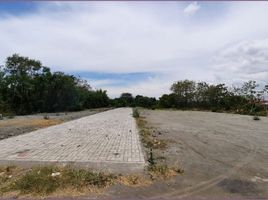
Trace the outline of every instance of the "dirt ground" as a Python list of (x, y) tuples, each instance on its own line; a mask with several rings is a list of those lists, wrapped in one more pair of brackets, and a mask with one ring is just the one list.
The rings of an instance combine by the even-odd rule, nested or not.
[(178, 111), (142, 110), (141, 115), (148, 123), (156, 137), (169, 141), (167, 150), (158, 150), (154, 152), (155, 157), (162, 157), (168, 165), (179, 165), (184, 169), (184, 173), (169, 180), (158, 181), (147, 187), (130, 189), (123, 186), (112, 190), (109, 195), (115, 198), (154, 198), (158, 199), (185, 198), (219, 198), (223, 199), (236, 198), (268, 198), (268, 118), (263, 117), (258, 121), (254, 121), (251, 116), (247, 116), (231, 114), (193, 111)]
[[(154, 110), (140, 110), (140, 117), (147, 122), (146, 126), (150, 129), (154, 138), (166, 141), (168, 146), (164, 149), (154, 149), (153, 154), (156, 162), (160, 162), (165, 163), (169, 166), (178, 166), (184, 170), (184, 172), (166, 180), (159, 180), (139, 186), (130, 186), (122, 184), (117, 184), (108, 188), (101, 195), (95, 194), (89, 195), (80, 198), (83, 199), (149, 199), (220, 199), (244, 199), (259, 198), (268, 199), (268, 117), (263, 117), (258, 121), (254, 121), (252, 117), (243, 115), (193, 111), (176, 111)], [(53, 199), (73, 199), (68, 197), (64, 198), (50, 198)], [(54, 119), (63, 119), (59, 117)]]
[[(12, 118), (8, 118), (6, 117), (2, 120), (0, 120), (0, 140), (10, 137), (33, 131), (38, 129), (43, 128), (76, 119), (86, 116), (90, 115), (107, 110), (109, 109), (107, 108), (100, 108), (98, 109), (94, 109), (75, 112), (71, 112), (47, 113), (43, 113), (32, 115), (19, 116), (15, 116)], [(44, 119), (44, 116), (48, 116), (48, 119)]]

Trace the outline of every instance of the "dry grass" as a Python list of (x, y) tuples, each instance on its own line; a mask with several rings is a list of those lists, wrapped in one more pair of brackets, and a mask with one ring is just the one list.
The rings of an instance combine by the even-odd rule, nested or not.
[(47, 119), (49, 120), (43, 119), (11, 119), (13, 120), (9, 120), (1, 121), (0, 126), (0, 128), (8, 127), (13, 126), (31, 126), (39, 128), (42, 128), (63, 123), (63, 121), (59, 119)]
[(141, 140), (145, 147), (148, 148), (156, 149), (160, 149), (162, 150), (167, 148), (167, 140), (157, 138), (152, 134), (151, 129), (147, 127), (147, 124), (144, 118), (140, 117), (136, 119), (137, 124), (140, 130)]
[[(77, 169), (73, 169), (69, 167), (55, 167), (51, 166), (39, 167), (34, 167), (29, 169), (25, 169), (12, 166), (0, 168), (0, 196), (5, 197), (15, 197), (13, 196), (30, 198), (57, 197), (71, 196), (71, 197), (87, 195), (100, 195), (107, 190), (106, 189), (112, 185), (119, 184), (131, 187), (143, 187), (151, 184), (151, 180), (141, 175), (115, 175), (110, 173), (96, 172), (91, 170)], [(55, 176), (52, 174), (58, 174)]]
[(17, 168), (1, 168), (0, 177), (0, 194), (9, 196), (11, 194), (21, 195), (46, 196), (52, 194), (59, 194), (68, 191), (74, 195), (78, 195), (87, 193), (92, 192), (96, 193), (106, 188), (115, 183), (117, 179), (115, 175), (107, 173), (97, 172), (90, 170), (77, 169), (73, 169), (66, 167), (63, 168), (48, 166), (44, 167), (36, 167), (26, 170), (21, 169)]
[(151, 184), (152, 183), (151, 180), (145, 178), (145, 177), (138, 175), (125, 175), (127, 176), (122, 176), (118, 177), (118, 181), (120, 184), (132, 187), (138, 187), (147, 186)]
[(138, 117), (140, 118), (136, 118), (137, 125), (138, 125), (141, 138), (141, 140), (143, 144), (147, 150), (147, 156), (149, 164), (147, 171), (152, 181), (153, 180), (164, 179), (168, 179), (179, 174), (182, 174), (184, 171), (179, 167), (170, 166), (165, 163), (166, 158), (161, 155), (159, 155), (160, 151), (162, 152), (168, 149), (168, 143), (174, 142), (174, 141), (166, 139), (161, 139), (157, 137), (159, 136), (153, 133), (153, 129), (149, 127), (144, 117)]
[(148, 171), (150, 176), (152, 180), (159, 179), (168, 179), (179, 174), (182, 174), (184, 172), (181, 168), (177, 167), (169, 167), (168, 165), (164, 164), (159, 165), (155, 164), (157, 165), (152, 165), (148, 167)]

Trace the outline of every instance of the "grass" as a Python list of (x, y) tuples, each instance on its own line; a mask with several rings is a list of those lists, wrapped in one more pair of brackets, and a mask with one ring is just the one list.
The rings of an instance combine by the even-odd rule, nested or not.
[(260, 119), (256, 114), (253, 118), (253, 120), (258, 121), (256, 120), (260, 120)]
[(133, 114), (132, 114), (134, 118), (139, 118), (140, 115), (138, 109), (137, 108), (133, 108)]
[(152, 180), (163, 179), (168, 179), (179, 174), (181, 174), (185, 171), (178, 167), (170, 166), (165, 163), (166, 159), (163, 155), (159, 156), (156, 152), (163, 151), (167, 150), (168, 146), (167, 142), (170, 140), (157, 138), (158, 136), (154, 134), (151, 128), (149, 128), (147, 123), (143, 117), (140, 117), (136, 119), (137, 125), (138, 125), (142, 143), (147, 150), (147, 160), (149, 164), (147, 168), (147, 172)]
[(148, 170), (150, 176), (152, 180), (159, 179), (166, 179), (170, 178), (179, 174), (181, 174), (185, 171), (178, 167), (171, 167), (166, 164), (152, 164), (154, 165), (149, 165), (147, 170)]
[(149, 149), (162, 149), (162, 150), (167, 148), (167, 141), (163, 139), (155, 138), (151, 131), (146, 125), (146, 121), (141, 117), (139, 117), (136, 121), (138, 126), (140, 130), (140, 132), (141, 140), (145, 147)]
[(35, 127), (42, 128), (50, 126), (59, 124), (63, 122), (62, 120), (58, 119), (25, 119), (16, 119), (14, 120), (10, 120), (2, 121), (0, 125), (0, 128), (16, 126), (31, 126)]
[(72, 169), (67, 167), (63, 168), (48, 166), (44, 167), (36, 167), (29, 170), (21, 174), (12, 174), (12, 170), (0, 170), (0, 194), (8, 193), (12, 192), (16, 192), (21, 195), (25, 195), (28, 194), (36, 196), (45, 196), (52, 193), (56, 192), (60, 190), (72, 190), (82, 192), (85, 190), (90, 190), (94, 188), (100, 189), (105, 188), (114, 183), (117, 178), (114, 174), (99, 172), (95, 172), (91, 170), (77, 169)]
[(31, 196), (36, 197), (70, 196), (78, 196), (90, 194), (97, 194), (102, 192), (111, 185), (119, 184), (132, 187), (144, 187), (149, 185), (152, 183), (149, 177), (145, 177), (142, 175), (128, 174), (130, 175), (117, 175), (110, 173), (98, 172), (90, 170), (80, 169), (75, 169), (68, 167), (57, 167), (53, 166), (35, 167), (28, 169), (24, 169), (10, 166), (6, 167), (0, 168), (0, 196), (22, 196), (27, 197)]
[(151, 181), (143, 177), (143, 176), (133, 174), (131, 175), (121, 176), (118, 178), (119, 182), (120, 183), (127, 186), (136, 187), (146, 186), (151, 184)]

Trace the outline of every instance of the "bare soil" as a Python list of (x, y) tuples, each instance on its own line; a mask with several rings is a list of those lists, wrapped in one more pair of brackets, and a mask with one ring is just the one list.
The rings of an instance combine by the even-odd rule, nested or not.
[(191, 111), (142, 110), (141, 115), (147, 123), (153, 133), (155, 138), (169, 141), (166, 150), (153, 150), (154, 156), (157, 162), (165, 163), (171, 166), (181, 166), (185, 172), (168, 180), (163, 180), (157, 181), (147, 187), (137, 188), (131, 189), (124, 187), (114, 189), (111, 193), (114, 198), (153, 198), (160, 199), (197, 198), (212, 199), (219, 198), (224, 199), (235, 198), (239, 199), (250, 198), (268, 198), (268, 117), (263, 117), (258, 121), (254, 121), (251, 116), (233, 114)]
[[(160, 163), (165, 163), (169, 166), (180, 166), (185, 172), (167, 179), (161, 179), (143, 184), (149, 178), (144, 176), (145, 179), (140, 182), (134, 176), (127, 180), (123, 179), (122, 183), (128, 182), (125, 184), (117, 184), (109, 188), (100, 195), (86, 195), (80, 199), (149, 199), (236, 199), (255, 199), (257, 198), (268, 199), (268, 117), (260, 117), (260, 121), (254, 121), (252, 116), (239, 115), (235, 114), (218, 113), (194, 111), (176, 111), (154, 110), (141, 110), (140, 114), (141, 118), (147, 122), (146, 125), (150, 130), (156, 140), (166, 141), (166, 148), (153, 149), (154, 160)], [(132, 181), (137, 182), (136, 188), (131, 186)], [(58, 199), (72, 199), (68, 197)]]
[[(48, 113), (41, 113), (33, 115), (17, 116), (12, 117), (14, 118), (10, 118), (4, 117), (4, 119), (0, 121), (0, 140), (14, 136), (15, 136), (33, 131), (38, 129), (43, 128), (76, 119), (86, 116), (94, 114), (108, 110), (110, 108), (101, 108), (97, 109), (93, 109), (75, 112), (70, 112)], [(49, 118), (45, 119), (45, 117), (46, 116)]]

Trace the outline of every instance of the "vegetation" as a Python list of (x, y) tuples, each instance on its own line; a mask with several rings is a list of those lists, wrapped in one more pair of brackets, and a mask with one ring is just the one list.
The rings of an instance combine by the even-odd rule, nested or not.
[(28, 114), (38, 112), (47, 112), (70, 111), (80, 110), (90, 108), (105, 107), (109, 105), (109, 99), (105, 91), (100, 90), (94, 91), (87, 82), (71, 75), (64, 74), (63, 72), (56, 72), (52, 73), (48, 67), (43, 67), (42, 62), (15, 54), (7, 58), (5, 65), (0, 68), (0, 112), (7, 113), (13, 112), (17, 114)]
[(260, 120), (260, 119), (256, 114), (253, 118), (253, 120), (258, 121), (256, 120)]
[(260, 103), (264, 96), (268, 94), (268, 84), (262, 90), (255, 81), (249, 81), (243, 84), (242, 87), (227, 88), (226, 84), (219, 84), (215, 85), (204, 82), (196, 82), (189, 80), (178, 81), (171, 85), (171, 94), (163, 94), (159, 99), (138, 95), (134, 97), (131, 93), (122, 93), (119, 98), (109, 99), (105, 90), (93, 90), (87, 81), (83, 80), (72, 75), (69, 75), (62, 72), (51, 72), (50, 68), (43, 66), (40, 61), (14, 54), (6, 59), (5, 64), (0, 69), (0, 113), (7, 115), (21, 114), (19, 115), (41, 112), (49, 112), (74, 111), (92, 108), (106, 107), (110, 106), (115, 107), (142, 107), (151, 109), (160, 108), (193, 109), (201, 109), (210, 110), (215, 112), (222, 111), (233, 112), (241, 114), (262, 115), (267, 115), (265, 108)]
[(180, 81), (174, 83), (171, 87), (172, 94), (165, 94), (160, 97), (158, 106), (161, 108), (167, 108), (190, 109), (201, 109), (210, 110), (214, 112), (223, 111), (228, 111), (237, 113), (242, 114), (249, 114), (253, 115), (257, 114), (266, 115), (265, 106), (261, 104), (261, 101), (267, 93), (268, 86), (265, 86), (265, 88), (260, 90), (258, 84), (254, 81), (249, 81), (243, 84), (241, 88), (233, 88), (229, 89), (223, 84), (212, 85), (205, 82), (196, 82), (188, 80)]
[(7, 169), (0, 169), (1, 177), (0, 188), (0, 192), (5, 193), (13, 191), (17, 191), (21, 194), (28, 194), (44, 196), (54, 192), (58, 190), (71, 189), (69, 190), (80, 191), (104, 188), (114, 183), (117, 178), (115, 175), (106, 173), (99, 172), (95, 172), (90, 170), (78, 169), (72, 169), (67, 167), (63, 168), (48, 166), (46, 167), (36, 167), (31, 169), (26, 172), (20, 171), (16, 172), (16, 168)]
[(133, 108), (133, 116), (134, 118), (138, 118), (139, 116), (139, 112), (137, 108)]

